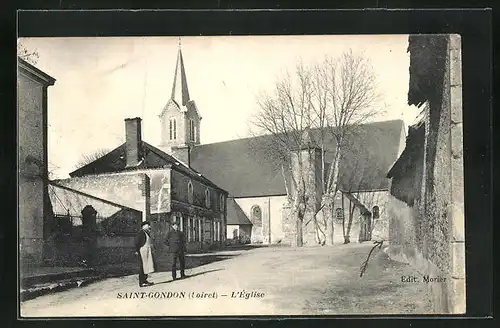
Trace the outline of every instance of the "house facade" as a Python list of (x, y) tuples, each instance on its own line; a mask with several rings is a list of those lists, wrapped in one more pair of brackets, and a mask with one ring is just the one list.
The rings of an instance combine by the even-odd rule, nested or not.
[(216, 185), (199, 173), (170, 155), (141, 140), (141, 118), (125, 119), (126, 142), (102, 157), (70, 173), (71, 178), (54, 182), (60, 185), (129, 207), (142, 213), (142, 221), (146, 220), (151, 221), (153, 229), (153, 240), (158, 248), (163, 248), (165, 237), (174, 221), (179, 223), (181, 231), (185, 232), (188, 243), (188, 250), (193, 251), (221, 246), (225, 241), (226, 233), (226, 208), (227, 192)]
[(18, 207), (20, 258), (22, 262), (27, 262), (31, 264), (40, 264), (43, 259), (44, 242), (50, 227), (50, 221), (47, 185), (48, 181), (47, 140), (47, 111), (48, 87), (54, 85), (55, 79), (22, 59), (18, 57), (18, 147), (18, 196), (19, 202)]

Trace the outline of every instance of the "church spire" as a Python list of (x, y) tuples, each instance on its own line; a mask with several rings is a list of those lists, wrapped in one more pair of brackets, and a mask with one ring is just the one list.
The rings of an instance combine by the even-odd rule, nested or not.
[(174, 76), (174, 80), (172, 90), (171, 99), (175, 101), (179, 106), (186, 106), (186, 105), (190, 99), (188, 89), (186, 76), (183, 59), (181, 48), (181, 42), (179, 37), (178, 47), (179, 46), (176, 66)]

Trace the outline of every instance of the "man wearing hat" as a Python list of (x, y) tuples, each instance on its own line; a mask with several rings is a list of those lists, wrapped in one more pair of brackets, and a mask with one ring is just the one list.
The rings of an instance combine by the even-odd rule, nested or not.
[(184, 272), (185, 268), (185, 260), (186, 244), (184, 234), (179, 229), (178, 223), (174, 221), (172, 224), (172, 228), (167, 235), (165, 243), (168, 247), (168, 252), (170, 253), (170, 257), (172, 264), (172, 276), (173, 280), (176, 280), (176, 264), (178, 258), (180, 267), (181, 280), (186, 277)]
[(151, 226), (149, 221), (144, 221), (141, 225), (141, 230), (137, 234), (135, 240), (135, 244), (136, 252), (135, 254), (139, 256), (139, 286), (142, 287), (153, 285), (153, 283), (147, 281), (148, 274), (155, 272), (154, 265), (152, 250), (152, 242), (150, 236)]

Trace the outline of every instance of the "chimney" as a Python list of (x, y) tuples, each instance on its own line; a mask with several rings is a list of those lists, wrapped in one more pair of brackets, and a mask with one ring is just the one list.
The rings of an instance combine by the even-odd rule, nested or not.
[(141, 118), (138, 117), (134, 118), (129, 118), (125, 119), (125, 123), (126, 143), (125, 147), (126, 149), (126, 167), (133, 167), (137, 166), (142, 158), (142, 153), (141, 148), (142, 144), (141, 131)]

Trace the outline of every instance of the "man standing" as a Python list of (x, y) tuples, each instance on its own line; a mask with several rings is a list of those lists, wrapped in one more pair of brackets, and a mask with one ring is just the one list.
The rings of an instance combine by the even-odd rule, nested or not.
[(178, 258), (180, 267), (181, 280), (186, 277), (184, 272), (185, 268), (185, 257), (186, 247), (185, 238), (183, 232), (179, 231), (179, 227), (177, 222), (173, 222), (172, 228), (167, 235), (165, 243), (168, 247), (168, 252), (170, 253), (170, 257), (172, 264), (172, 276), (173, 280), (176, 280), (176, 264)]
[(144, 287), (153, 285), (153, 283), (147, 281), (148, 274), (155, 272), (154, 265), (152, 250), (152, 244), (150, 236), (151, 228), (149, 221), (144, 221), (141, 225), (141, 230), (137, 233), (135, 241), (136, 254), (139, 258), (139, 286)]

